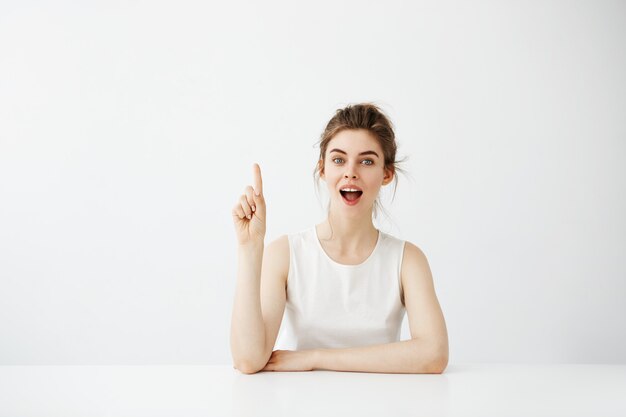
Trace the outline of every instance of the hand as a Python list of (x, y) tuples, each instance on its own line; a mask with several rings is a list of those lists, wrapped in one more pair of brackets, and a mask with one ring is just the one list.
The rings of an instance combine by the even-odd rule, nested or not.
[(233, 219), (239, 245), (244, 245), (250, 242), (263, 242), (266, 230), (266, 207), (262, 189), (262, 182), (261, 173), (259, 165), (255, 163), (253, 167), (254, 190), (249, 184), (245, 189), (245, 192), (233, 208), (232, 213)]
[(315, 350), (302, 350), (298, 351), (282, 350), (277, 350), (272, 352), (272, 354), (268, 362), (262, 371), (312, 371), (315, 367)]

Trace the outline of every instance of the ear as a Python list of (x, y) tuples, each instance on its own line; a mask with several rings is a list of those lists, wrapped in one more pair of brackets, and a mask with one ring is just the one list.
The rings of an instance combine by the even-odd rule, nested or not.
[(324, 164), (322, 159), (318, 160), (318, 168), (319, 174), (321, 179), (324, 179)]
[(384, 170), (385, 174), (383, 178), (382, 186), (389, 184), (393, 179), (395, 175), (395, 170), (393, 169), (385, 168)]

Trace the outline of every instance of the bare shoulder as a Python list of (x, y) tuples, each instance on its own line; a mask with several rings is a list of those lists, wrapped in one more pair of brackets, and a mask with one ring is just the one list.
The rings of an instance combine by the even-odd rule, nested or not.
[(402, 262), (401, 271), (402, 283), (405, 287), (408, 279), (421, 281), (425, 283), (432, 283), (432, 276), (427, 258), (423, 251), (416, 245), (408, 241), (406, 241), (404, 249), (404, 254)]
[(403, 264), (403, 269), (405, 265), (416, 267), (422, 266), (420, 267), (428, 266), (428, 261), (426, 256), (420, 248), (414, 244), (408, 241), (406, 241), (404, 249)]
[(287, 263), (289, 260), (289, 241), (287, 235), (283, 235), (270, 242), (267, 246), (265, 250), (270, 253), (274, 256), (286, 257)]
[(264, 250), (263, 261), (263, 268), (273, 276), (286, 280), (288, 274), (290, 253), (288, 235), (282, 235), (267, 245)]

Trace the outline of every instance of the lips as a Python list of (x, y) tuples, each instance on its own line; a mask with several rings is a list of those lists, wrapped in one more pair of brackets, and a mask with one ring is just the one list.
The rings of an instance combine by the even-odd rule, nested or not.
[(344, 202), (348, 205), (353, 205), (357, 204), (360, 199), (363, 193), (362, 189), (355, 185), (345, 185), (340, 188), (340, 193)]

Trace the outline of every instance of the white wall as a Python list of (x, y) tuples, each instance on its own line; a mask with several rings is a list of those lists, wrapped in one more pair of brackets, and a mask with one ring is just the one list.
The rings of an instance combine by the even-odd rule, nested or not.
[(322, 221), (322, 204), (315, 195), (312, 176), (317, 150), (313, 146), (334, 111), (350, 103), (374, 100), (391, 116), (410, 177), (401, 177), (395, 202), (385, 201), (395, 223), (382, 228), (421, 247), (429, 259), (450, 333), (451, 361), (626, 363), (625, 305), (626, 201), (626, 3), (620, 1), (412, 2), (206, 2), (202, 1), (36, 2), (13, 1), (0, 5), (0, 364), (229, 364), (229, 326), (235, 278), (236, 250), (230, 210), (251, 178), (250, 164), (259, 161), (263, 170), (269, 218), (267, 241)]

